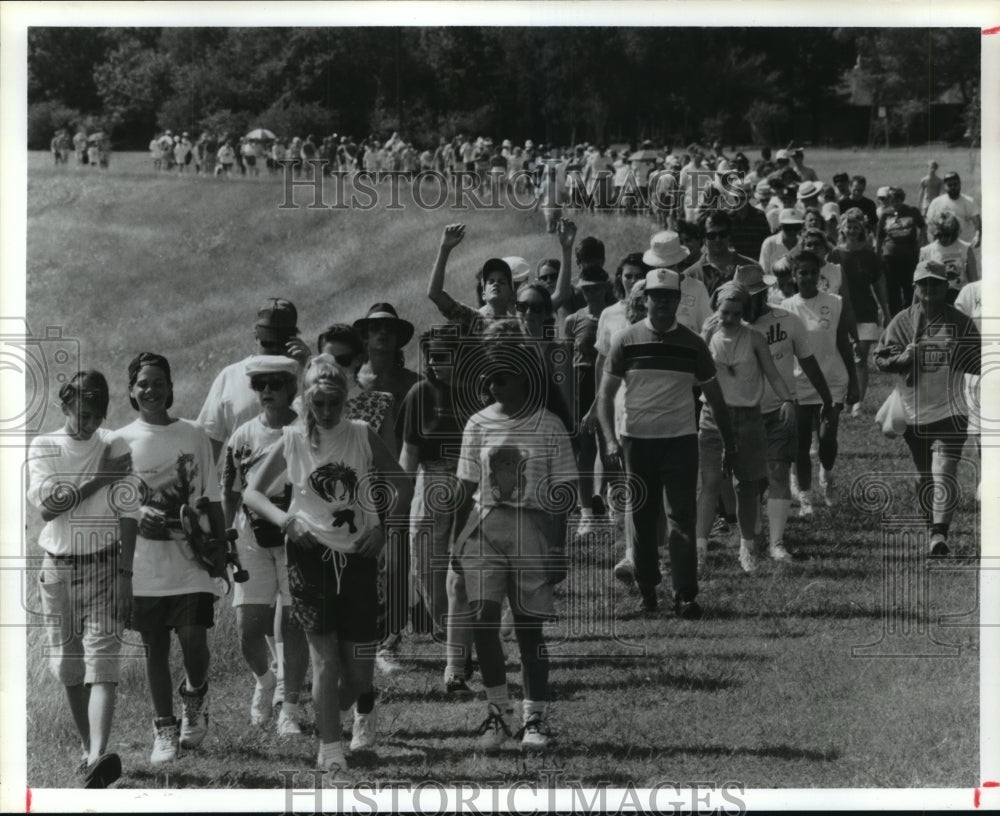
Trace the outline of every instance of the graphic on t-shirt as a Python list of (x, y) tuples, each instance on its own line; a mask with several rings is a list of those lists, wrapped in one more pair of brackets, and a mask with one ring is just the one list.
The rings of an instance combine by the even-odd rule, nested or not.
[(189, 504), (194, 488), (195, 481), (199, 473), (194, 454), (188, 453), (179, 453), (172, 471), (166, 469), (154, 468), (153, 479), (144, 479), (143, 505), (160, 512), (166, 518), (166, 526), (160, 529), (144, 527), (143, 532), (144, 537), (155, 540), (167, 540), (171, 538), (169, 529), (180, 530), (180, 511), (183, 506)]
[[(324, 465), (314, 471), (309, 478), (310, 487), (328, 503), (356, 504), (359, 481), (356, 470), (343, 461)], [(355, 523), (355, 510), (347, 508), (339, 508), (333, 512), (333, 527), (341, 527), (347, 524), (351, 534), (358, 532)]]
[(488, 456), (489, 482), (493, 498), (498, 501), (506, 501), (515, 502), (524, 497), (526, 486), (526, 476), (522, 464), (528, 457), (527, 452), (515, 447), (506, 445), (490, 450)]

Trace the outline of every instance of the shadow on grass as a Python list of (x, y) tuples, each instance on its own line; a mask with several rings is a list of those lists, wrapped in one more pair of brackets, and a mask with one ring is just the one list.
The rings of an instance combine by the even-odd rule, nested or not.
[(551, 682), (554, 695), (559, 699), (570, 699), (573, 694), (597, 690), (620, 691), (630, 688), (666, 688), (681, 691), (719, 692), (741, 687), (744, 683), (728, 678), (719, 678), (662, 672), (647, 674), (633, 672), (619, 673), (606, 680), (586, 680), (578, 678), (557, 679)]
[(832, 761), (840, 758), (840, 753), (832, 749), (823, 751), (791, 746), (784, 744), (742, 747), (717, 745), (624, 745), (620, 743), (602, 742), (578, 743), (574, 741), (567, 744), (557, 744), (556, 751), (560, 749), (571, 751), (576, 755), (582, 750), (591, 756), (602, 754), (619, 759), (641, 759), (645, 757), (671, 757), (684, 755), (721, 757), (744, 756), (769, 758), (788, 761)]
[[(654, 667), (666, 660), (676, 661), (689, 660), (719, 661), (745, 663), (762, 663), (772, 660), (768, 656), (746, 652), (674, 651), (659, 651), (654, 655), (623, 659), (616, 663), (616, 667), (634, 666), (640, 668), (646, 666)], [(550, 656), (550, 664), (553, 669), (594, 669), (595, 660), (586, 656), (570, 656), (566, 657)]]
[(159, 789), (208, 788), (273, 789), (285, 789), (284, 777), (277, 771), (270, 773), (241, 772), (237, 773), (205, 774), (184, 771), (175, 773), (142, 769), (137, 769), (123, 776), (117, 787), (129, 787)]

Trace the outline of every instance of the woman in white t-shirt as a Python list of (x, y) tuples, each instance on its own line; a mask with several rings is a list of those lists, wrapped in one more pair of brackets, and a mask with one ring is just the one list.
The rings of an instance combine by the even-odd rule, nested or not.
[[(318, 764), (333, 783), (345, 781), (346, 764), (341, 739), (340, 711), (355, 705), (352, 750), (372, 749), (376, 743), (375, 690), (372, 682), (377, 624), (377, 556), (385, 545), (386, 534), (405, 534), (412, 486), (378, 436), (363, 421), (342, 419), (349, 385), (332, 357), (322, 354), (310, 360), (303, 377), (303, 420), (283, 428), (282, 443), (272, 448), (244, 492), (244, 502), (253, 512), (280, 528), (285, 537), (293, 615), (306, 633), (313, 666), (313, 694), (320, 742)], [(283, 474), (292, 487), (291, 507), (285, 512), (270, 501), (266, 491)], [(387, 532), (384, 525), (397, 513), (402, 527)], [(369, 647), (373, 656), (363, 655)]]
[(939, 214), (935, 219), (931, 227), (936, 239), (931, 243), (920, 248), (919, 261), (936, 261), (944, 265), (947, 272), (949, 288), (948, 295), (948, 304), (954, 304), (959, 292), (965, 284), (979, 280), (979, 274), (975, 255), (971, 243), (960, 240), (961, 225), (954, 214), (946, 211)]

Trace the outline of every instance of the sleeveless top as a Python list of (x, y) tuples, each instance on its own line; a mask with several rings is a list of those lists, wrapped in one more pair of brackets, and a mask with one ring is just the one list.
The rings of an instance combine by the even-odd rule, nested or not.
[(314, 450), (307, 435), (304, 421), (283, 428), (282, 441), (288, 476), (293, 488), (289, 512), (295, 515), (321, 543), (332, 550), (346, 553), (357, 552), (357, 540), (371, 528), (379, 525), (370, 476), (373, 458), (368, 438), (369, 426), (361, 421), (343, 419), (331, 430), (318, 429), (319, 445)]

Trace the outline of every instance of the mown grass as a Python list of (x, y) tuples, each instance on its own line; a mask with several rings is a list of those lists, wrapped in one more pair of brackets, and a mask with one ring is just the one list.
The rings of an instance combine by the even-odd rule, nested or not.
[[(819, 509), (811, 524), (792, 519), (787, 540), (802, 556), (789, 565), (767, 564), (752, 578), (739, 571), (733, 549), (715, 548), (701, 598), (708, 612), (700, 623), (634, 616), (635, 599), (607, 577), (616, 554), (593, 544), (575, 551), (573, 577), (558, 592), (563, 619), (551, 629), (554, 747), (542, 758), (522, 758), (515, 749), (492, 758), (474, 750), (471, 732), (483, 717), (483, 703), (442, 701), (440, 647), (421, 634), (407, 637), (407, 671), (378, 679), (381, 740), (377, 756), (351, 760), (364, 780), (544, 781), (543, 770), (559, 769), (565, 782), (653, 785), (662, 780), (741, 780), (749, 787), (971, 787), (978, 781), (979, 673), (977, 615), (946, 628), (940, 617), (977, 609), (976, 563), (962, 560), (954, 570), (929, 569), (919, 552), (901, 570), (928, 580), (926, 593), (885, 595), (882, 557), (903, 545), (884, 539), (885, 521), (849, 497), (855, 479), (878, 477), (892, 486), (892, 515), (912, 513), (914, 498), (905, 446), (882, 438), (870, 417), (889, 389), (887, 381), (875, 373), (863, 419), (843, 419), (838, 477), (843, 497), (834, 510)], [(535, 217), (507, 211), (486, 213), (279, 210), (280, 187), (269, 180), (228, 182), (151, 175), (141, 154), (115, 156), (109, 175), (51, 170), (44, 155), (31, 156), (28, 197), (28, 318), (31, 328), (57, 325), (81, 343), (82, 364), (106, 371), (113, 388), (107, 427), (120, 427), (134, 416), (125, 396), (126, 362), (141, 349), (163, 352), (173, 364), (176, 415), (194, 417), (217, 370), (251, 351), (253, 317), (262, 298), (282, 294), (298, 304), (302, 331), (311, 340), (328, 322), (356, 320), (373, 301), (388, 300), (421, 329), (436, 316), (423, 291), (442, 225), (457, 219), (468, 223), (467, 241), (454, 252), (447, 289), (471, 302), (474, 269), (485, 257), (518, 254), (532, 262), (559, 252)], [(165, 771), (148, 765), (152, 729), (143, 665), (136, 648), (127, 649), (111, 747), (123, 756), (125, 787), (275, 788), (284, 784), (280, 771), (312, 768), (316, 748), (311, 738), (289, 743), (248, 727), (247, 711), (253, 681), (240, 656), (229, 598), (219, 604), (212, 641), (212, 727), (205, 745)], [(59, 685), (46, 670), (40, 629), (28, 629), (28, 783), (33, 787), (76, 786), (77, 739)], [(825, 179), (838, 169), (867, 173), (870, 187), (901, 182), (913, 200), (928, 157), (965, 172), (967, 190), (978, 195), (965, 152), (936, 149), (882, 153), (810, 151), (806, 159)], [(579, 214), (580, 235), (596, 234), (606, 242), (609, 260), (645, 246), (652, 226), (634, 219)], [(952, 536), (966, 556), (978, 549), (972, 446), (959, 474), (963, 493)], [(939, 651), (933, 641), (954, 645), (954, 657), (852, 657), (852, 648), (881, 641), (884, 651), (904, 641), (909, 654)], [(515, 646), (509, 643), (509, 683), (515, 697), (521, 693)], [(37, 554), (38, 516), (28, 513), (28, 554)], [(27, 575), (27, 606), (37, 609), (33, 575)]]

